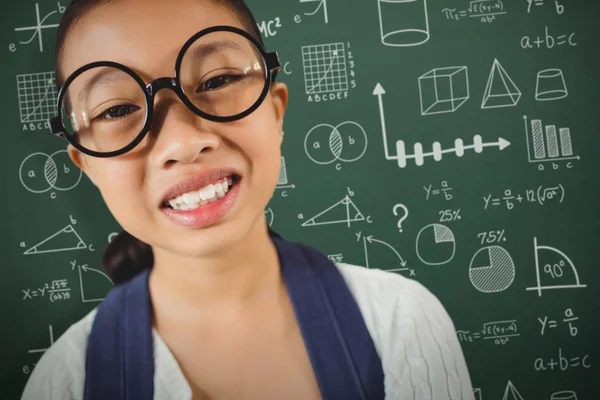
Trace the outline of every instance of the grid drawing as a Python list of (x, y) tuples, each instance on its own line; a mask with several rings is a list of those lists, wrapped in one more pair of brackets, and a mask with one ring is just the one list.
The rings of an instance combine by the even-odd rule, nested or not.
[(17, 82), (21, 123), (47, 122), (49, 118), (53, 117), (55, 113), (56, 102), (58, 97), (56, 81), (54, 72), (37, 73), (17, 75)]
[(313, 94), (335, 92), (348, 90), (348, 73), (346, 67), (346, 59), (344, 43), (332, 43), (330, 44), (302, 46), (302, 53), (306, 93)]

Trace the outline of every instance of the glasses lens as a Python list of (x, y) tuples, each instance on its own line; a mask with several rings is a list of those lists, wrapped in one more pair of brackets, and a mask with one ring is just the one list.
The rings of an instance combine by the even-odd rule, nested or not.
[(260, 52), (253, 43), (242, 35), (230, 32), (218, 31), (200, 36), (187, 50), (182, 60), (179, 75), (183, 91), (190, 101), (200, 110), (210, 115), (218, 117), (232, 117), (244, 112), (253, 106), (260, 98), (266, 84), (266, 68), (264, 60)]
[(117, 68), (103, 66), (90, 69), (77, 76), (66, 89), (61, 108), (62, 119), (68, 135), (87, 149), (98, 152), (110, 152), (120, 150), (133, 142), (143, 128), (146, 118), (146, 102), (143, 89), (131, 75)]

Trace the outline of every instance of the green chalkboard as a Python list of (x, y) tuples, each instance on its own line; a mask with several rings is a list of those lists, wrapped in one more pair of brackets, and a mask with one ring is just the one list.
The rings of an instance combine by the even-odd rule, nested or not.
[[(370, 268), (387, 269), (419, 281), (439, 297), (453, 319), (468, 364), (477, 399), (520, 400), (595, 399), (599, 396), (600, 351), (595, 330), (600, 326), (598, 249), (599, 139), (598, 121), (600, 54), (599, 5), (593, 2), (561, 0), (360, 0), (250, 0), (268, 49), (279, 51), (283, 67), (279, 77), (290, 88), (290, 102), (284, 126), (280, 183), (265, 213), (271, 227), (289, 240), (310, 243), (333, 259)], [(112, 285), (101, 269), (102, 250), (120, 228), (108, 211), (98, 191), (68, 159), (65, 141), (51, 136), (45, 123), (54, 111), (57, 91), (52, 68), (56, 28), (67, 1), (25, 1), (6, 6), (1, 16), (0, 74), (4, 91), (0, 99), (3, 143), (1, 149), (0, 303), (3, 307), (0, 398), (17, 399), (39, 357), (68, 327), (98, 305)]]

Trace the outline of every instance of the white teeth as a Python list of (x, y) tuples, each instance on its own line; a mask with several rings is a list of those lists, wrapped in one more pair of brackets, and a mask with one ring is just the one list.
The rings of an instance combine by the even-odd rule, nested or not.
[(214, 184), (211, 184), (197, 191), (193, 191), (186, 193), (168, 201), (169, 205), (175, 210), (192, 210), (208, 204), (213, 203), (227, 194), (229, 190), (229, 185), (232, 185), (232, 178), (230, 177), (221, 180)]
[(191, 205), (192, 205), (199, 202), (200, 200), (200, 196), (198, 192), (191, 192), (184, 194), (184, 200), (186, 204)]
[(215, 189), (214, 185), (211, 184), (209, 185), (198, 192), (202, 200), (209, 200), (214, 197), (216, 192)]

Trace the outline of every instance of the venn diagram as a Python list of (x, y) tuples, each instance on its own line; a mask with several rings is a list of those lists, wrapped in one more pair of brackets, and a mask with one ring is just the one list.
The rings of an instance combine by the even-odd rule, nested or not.
[(315, 163), (325, 165), (333, 163), (337, 161), (348, 162), (354, 162), (361, 158), (366, 152), (368, 143), (366, 134), (362, 126), (355, 122), (351, 121), (347, 121), (335, 126), (325, 123), (314, 126), (307, 134), (305, 140), (305, 151), (308, 157)]

